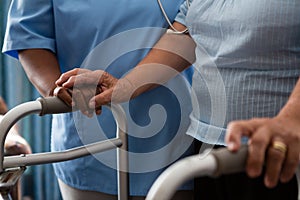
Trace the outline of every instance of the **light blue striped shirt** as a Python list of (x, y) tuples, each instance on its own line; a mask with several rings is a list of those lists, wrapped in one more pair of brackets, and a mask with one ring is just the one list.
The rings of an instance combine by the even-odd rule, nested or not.
[(272, 117), (276, 115), (286, 102), (300, 74), (300, 0), (279, 0), (275, 1), (263, 0), (194, 0), (190, 6), (188, 13), (185, 3), (181, 7), (181, 12), (175, 20), (188, 26), (191, 35), (197, 44), (196, 52), (197, 58), (195, 65), (195, 71), (193, 79), (193, 89), (196, 94), (193, 103), (193, 111), (191, 115), (191, 123), (188, 134), (202, 141), (215, 144), (224, 144), (225, 129), (228, 123), (233, 120), (246, 119), (257, 117)]

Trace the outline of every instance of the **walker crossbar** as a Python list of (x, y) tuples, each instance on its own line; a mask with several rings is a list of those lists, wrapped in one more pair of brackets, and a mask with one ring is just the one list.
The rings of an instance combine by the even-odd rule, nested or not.
[(28, 166), (35, 165), (52, 163), (70, 160), (74, 159), (91, 154), (92, 154), (109, 150), (118, 147), (122, 146), (122, 142), (120, 138), (116, 138), (108, 140), (107, 140), (90, 144), (85, 146), (81, 147), (74, 148), (63, 151), (57, 152), (37, 153), (33, 154), (24, 154), (16, 156), (10, 156), (4, 157), (3, 165), (4, 169), (15, 167), (24, 166)]
[[(1, 183), (2, 179), (1, 177), (7, 176), (7, 173), (12, 173), (12, 168), (18, 168), (15, 173), (21, 176), (25, 166), (35, 165), (58, 162), (65, 161), (101, 152), (112, 149), (117, 148), (118, 178), (118, 200), (124, 200), (128, 199), (128, 174), (127, 139), (126, 135), (127, 129), (127, 122), (125, 113), (120, 105), (111, 105), (109, 106), (115, 119), (117, 126), (116, 138), (106, 140), (58, 152), (50, 152), (4, 157), (4, 145), (6, 136), (12, 127), (17, 121), (30, 114), (38, 114), (42, 116), (48, 114), (54, 114), (71, 112), (72, 108), (68, 106), (62, 101), (56, 97), (49, 97), (47, 98), (40, 98), (35, 101), (32, 101), (21, 104), (12, 109), (4, 115), (2, 120), (0, 123), (0, 190), (2, 197), (6, 196), (8, 186), (6, 185), (13, 186), (12, 184)], [(4, 199), (9, 199), (8, 197)]]

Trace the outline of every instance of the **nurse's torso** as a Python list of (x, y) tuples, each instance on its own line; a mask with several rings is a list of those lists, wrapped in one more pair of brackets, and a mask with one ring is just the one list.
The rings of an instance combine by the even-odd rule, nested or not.
[[(103, 1), (95, 0), (62, 1), (58, 0), (53, 0), (55, 24), (55, 30), (57, 50), (61, 66), (64, 71), (75, 66), (79, 67), (90, 52), (98, 45), (102, 42), (113, 36), (130, 30), (132, 31), (139, 28), (156, 27), (168, 27), (159, 7), (156, 0), (147, 0), (143, 1), (135, 0), (107, 0)], [(165, 0), (163, 4), (170, 18), (173, 19), (177, 13), (181, 0), (177, 1)], [(144, 35), (145, 41), (151, 41), (153, 42), (159, 38), (159, 35), (155, 34)], [(123, 63), (122, 68), (129, 68), (137, 62), (135, 58), (134, 61), (128, 59), (127, 63)], [(136, 41), (124, 41), (124, 45), (131, 45)], [(118, 50), (118, 43), (115, 43), (114, 50)]]
[[(156, 0), (87, 0), (70, 1), (53, 0), (55, 27), (56, 46), (57, 54), (62, 72), (67, 71), (75, 67), (79, 67), (91, 69), (103, 69), (117, 77), (121, 77), (136, 65), (147, 53), (164, 32), (168, 25), (163, 16)], [(189, 98), (189, 88), (185, 79), (181, 76), (167, 83), (164, 87), (160, 87), (143, 95), (124, 105), (129, 122), (129, 151), (134, 153), (130, 157), (131, 169), (138, 173), (157, 171), (153, 173), (148, 173), (143, 176), (132, 174), (130, 178), (130, 189), (132, 195), (145, 195), (147, 191), (158, 174), (160, 169), (181, 156), (190, 144), (186, 143), (184, 148), (173, 151), (181, 142), (185, 143), (184, 139), (176, 138), (176, 146), (171, 143), (176, 134), (184, 135), (189, 123), (188, 116), (191, 110), (191, 104)], [(53, 119), (52, 149), (57, 151), (113, 137), (115, 136), (116, 128), (112, 113), (104, 107), (101, 116), (88, 119), (79, 113), (56, 115)], [(57, 176), (70, 185), (83, 189), (94, 190), (116, 194), (116, 174), (114, 170), (116, 159), (113, 151), (98, 155), (95, 159), (90, 157), (74, 160), (67, 163), (58, 163), (54, 165)], [(175, 17), (182, 1), (164, 0), (162, 3), (171, 20)], [(163, 149), (154, 155), (151, 152)], [(146, 160), (150, 157), (155, 160)], [(159, 160), (164, 161), (159, 164)]]

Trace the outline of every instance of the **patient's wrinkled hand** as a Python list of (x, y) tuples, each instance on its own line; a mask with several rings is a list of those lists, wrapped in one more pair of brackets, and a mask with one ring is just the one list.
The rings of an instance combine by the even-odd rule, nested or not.
[(0, 115), (4, 115), (8, 110), (7, 106), (5, 102), (2, 98), (1, 96), (0, 98)]
[(30, 145), (27, 142), (24, 138), (19, 135), (15, 134), (10, 135), (9, 133), (5, 141), (4, 147), (5, 151), (5, 155), (14, 155), (27, 154), (31, 154), (32, 152)]
[[(5, 141), (4, 145), (5, 155), (12, 155), (27, 154), (31, 154), (32, 152), (31, 148), (27, 141), (18, 133), (17, 128), (16, 126), (13, 126), (7, 135)], [(3, 117), (1, 114), (0, 117), (0, 121), (1, 121)]]
[(235, 151), (241, 146), (241, 137), (246, 135), (249, 139), (248, 144), (248, 154), (246, 170), (250, 177), (256, 177), (262, 174), (264, 167), (265, 169), (264, 182), (267, 187), (272, 188), (276, 186), (279, 181), (285, 183), (292, 179), (299, 163), (300, 147), (300, 132), (299, 119), (296, 117), (292, 117), (291, 113), (288, 115), (279, 115), (273, 118), (258, 118), (231, 122), (228, 126), (226, 137), (226, 141), (230, 150)]

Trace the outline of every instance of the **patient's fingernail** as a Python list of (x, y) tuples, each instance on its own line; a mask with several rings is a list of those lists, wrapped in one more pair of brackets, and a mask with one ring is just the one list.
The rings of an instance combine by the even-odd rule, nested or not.
[(248, 168), (247, 171), (249, 176), (253, 178), (255, 178), (259, 176), (260, 174), (260, 170), (258, 169), (252, 168)]
[(286, 176), (281, 175), (280, 180), (281, 182), (286, 183), (290, 180), (290, 178)]
[(229, 142), (228, 145), (228, 149), (230, 150), (234, 150), (235, 148), (235, 143), (231, 142)]
[(275, 181), (273, 181), (268, 177), (266, 177), (264, 181), (266, 187), (271, 188), (275, 187), (276, 185), (277, 184), (273, 182)]

